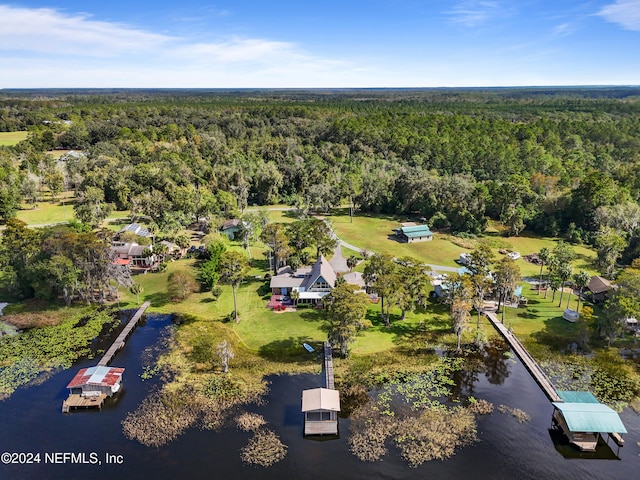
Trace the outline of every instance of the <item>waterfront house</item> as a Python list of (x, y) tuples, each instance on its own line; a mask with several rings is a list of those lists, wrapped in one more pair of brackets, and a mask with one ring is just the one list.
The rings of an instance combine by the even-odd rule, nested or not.
[(312, 267), (303, 267), (294, 271), (288, 266), (283, 267), (278, 271), (278, 275), (273, 276), (270, 281), (270, 287), (274, 296), (289, 296), (293, 290), (298, 292), (298, 303), (317, 303), (324, 297), (330, 293), (331, 289), (335, 287), (337, 276), (335, 272), (327, 260), (321, 255)]
[(156, 263), (156, 257), (153, 253), (153, 245), (139, 245), (136, 243), (130, 243), (114, 242), (110, 248), (110, 253), (113, 259), (112, 263), (120, 265), (129, 265), (133, 267), (144, 268), (150, 268)]

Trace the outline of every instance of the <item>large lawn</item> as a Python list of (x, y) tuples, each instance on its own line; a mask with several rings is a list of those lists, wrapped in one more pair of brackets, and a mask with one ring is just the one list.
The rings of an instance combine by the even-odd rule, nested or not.
[(28, 132), (24, 131), (17, 132), (0, 132), (0, 146), (10, 146), (14, 145), (27, 138)]
[[(237, 299), (240, 323), (228, 323), (245, 346), (259, 353), (268, 353), (272, 356), (281, 351), (285, 353), (299, 349), (304, 341), (319, 348), (328, 335), (325, 311), (312, 308), (300, 308), (295, 312), (276, 313), (267, 308), (269, 290), (267, 281), (261, 278), (265, 272), (255, 268), (238, 289)], [(409, 313), (404, 321), (399, 320), (400, 311), (392, 308), (392, 324), (387, 328), (380, 318), (380, 305), (371, 304), (367, 316), (374, 326), (359, 335), (351, 348), (355, 354), (367, 354), (385, 351), (433, 339), (436, 333), (449, 332), (447, 308), (436, 304), (428, 313)], [(194, 293), (183, 302), (172, 302), (167, 293), (167, 277), (172, 271), (185, 270), (197, 275), (196, 261), (191, 259), (170, 262), (166, 271), (135, 276), (134, 280), (145, 289), (140, 296), (140, 303), (146, 300), (151, 301), (150, 311), (192, 315), (205, 322), (227, 321), (233, 310), (233, 295), (230, 287), (224, 285), (221, 296), (215, 301), (209, 292)], [(132, 308), (137, 305), (136, 297), (127, 291), (121, 290), (121, 306)]]
[[(461, 253), (472, 251), (477, 240), (460, 239), (436, 232), (432, 241), (420, 242), (410, 244), (397, 242), (392, 235), (393, 229), (398, 227), (400, 222), (410, 219), (379, 216), (355, 216), (352, 223), (348, 215), (335, 215), (328, 217), (339, 238), (357, 247), (363, 248), (374, 253), (384, 253), (396, 257), (411, 256), (426, 263), (454, 267), (458, 265), (456, 261)], [(539, 252), (544, 247), (551, 249), (556, 245), (558, 239), (536, 236), (526, 233), (518, 237), (503, 237), (491, 231), (485, 238), (491, 243), (497, 260), (502, 256), (497, 252), (501, 248), (519, 252), (523, 255)], [(596, 256), (594, 251), (584, 246), (576, 245), (572, 247), (578, 256), (572, 263), (574, 271), (586, 270), (591, 274), (597, 274), (592, 262)], [(522, 276), (538, 276), (539, 267), (522, 259), (517, 260)]]
[[(49, 194), (45, 191), (45, 198), (33, 205), (29, 204), (23, 204), (21, 208), (17, 213), (17, 218), (23, 221), (29, 225), (41, 225), (70, 222), (74, 217), (74, 212), (73, 208), (75, 201), (74, 195), (72, 191), (67, 191), (59, 194), (55, 202), (51, 202), (48, 198)], [(130, 212), (128, 211), (113, 211), (106, 220), (107, 228), (111, 225), (114, 220), (130, 216)], [(121, 224), (117, 228), (121, 228)]]
[(393, 229), (399, 226), (399, 220), (391, 218), (376, 216), (356, 216), (351, 223), (348, 215), (335, 215), (328, 218), (339, 238), (354, 246), (365, 249), (373, 253), (384, 253), (395, 257), (412, 256), (426, 263), (456, 267), (455, 261), (465, 249), (456, 245), (436, 234), (432, 241), (407, 244), (398, 242), (392, 238)]

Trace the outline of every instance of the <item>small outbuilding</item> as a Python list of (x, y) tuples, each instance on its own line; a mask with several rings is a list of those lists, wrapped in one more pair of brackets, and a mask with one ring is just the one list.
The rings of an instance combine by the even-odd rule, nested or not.
[(424, 225), (415, 225), (413, 226), (401, 226), (393, 230), (395, 235), (399, 240), (404, 242), (409, 243), (424, 241), (429, 241), (433, 239), (433, 233), (428, 226)]
[(599, 276), (591, 276), (587, 289), (591, 292), (592, 297), (592, 301), (595, 303), (603, 302), (607, 299), (608, 295), (612, 288), (612, 284), (609, 280)]
[(98, 366), (81, 369), (75, 376), (67, 386), (71, 394), (78, 394), (84, 396), (94, 396), (104, 394), (107, 396), (111, 396), (120, 390), (122, 383), (122, 376), (124, 372), (125, 368)]
[(317, 389), (304, 390), (302, 396), (302, 411), (305, 415), (304, 435), (338, 435), (338, 413), (340, 409), (339, 391), (335, 390), (323, 388), (315, 388)]
[(103, 366), (95, 366), (93, 367), (81, 369), (75, 376), (67, 386), (69, 390), (69, 395), (67, 399), (63, 401), (62, 408), (62, 412), (66, 413), (73, 409), (84, 408), (101, 408), (104, 401), (121, 390), (122, 384), (122, 376), (125, 369), (123, 368)]
[(223, 234), (227, 236), (229, 240), (234, 240), (236, 236), (245, 225), (241, 220), (237, 219), (227, 219), (220, 228), (220, 230)]

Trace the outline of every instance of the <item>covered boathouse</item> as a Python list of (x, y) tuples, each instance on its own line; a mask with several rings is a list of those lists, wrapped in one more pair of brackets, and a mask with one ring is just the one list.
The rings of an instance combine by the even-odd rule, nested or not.
[(592, 393), (585, 391), (557, 391), (558, 395), (562, 398), (563, 402), (553, 402), (554, 409), (553, 420), (564, 433), (571, 443), (583, 451), (595, 451), (599, 436), (605, 432), (615, 441), (618, 446), (622, 446), (625, 442), (619, 434), (628, 433), (619, 416), (614, 410), (598, 401)]
[(93, 367), (81, 369), (75, 376), (67, 386), (69, 390), (69, 397), (63, 402), (62, 411), (67, 412), (74, 408), (101, 408), (105, 399), (112, 396), (121, 390), (122, 382), (122, 378), (125, 368), (102, 366), (95, 366)]
[(305, 415), (304, 432), (305, 435), (338, 435), (338, 414), (340, 407), (339, 391), (325, 388), (315, 388), (317, 389), (304, 390), (302, 396), (302, 411)]

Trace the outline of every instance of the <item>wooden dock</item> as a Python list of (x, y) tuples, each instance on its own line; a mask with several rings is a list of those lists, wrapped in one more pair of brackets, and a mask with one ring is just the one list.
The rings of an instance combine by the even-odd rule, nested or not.
[(564, 402), (558, 394), (555, 388), (549, 379), (537, 363), (529, 353), (512, 332), (507, 329), (504, 324), (500, 323), (495, 313), (488, 311), (484, 311), (485, 316), (490, 320), (493, 325), (502, 335), (508, 343), (546, 395), (551, 402)]
[(332, 356), (332, 348), (330, 342), (326, 341), (325, 340), (324, 345), (325, 381), (326, 387), (328, 389), (335, 390), (334, 377), (333, 363)]
[(143, 303), (134, 315), (128, 322), (125, 327), (98, 363), (97, 366), (107, 366), (111, 361), (117, 352), (119, 350), (124, 347), (126, 340), (139, 321), (146, 310), (150, 306), (150, 302), (148, 301)]
[(95, 408), (101, 409), (104, 402), (107, 397), (108, 396), (104, 393), (97, 395), (85, 396), (78, 394), (70, 394), (68, 398), (62, 402), (62, 413), (68, 413), (72, 409), (78, 409), (82, 408), (86, 409)]

